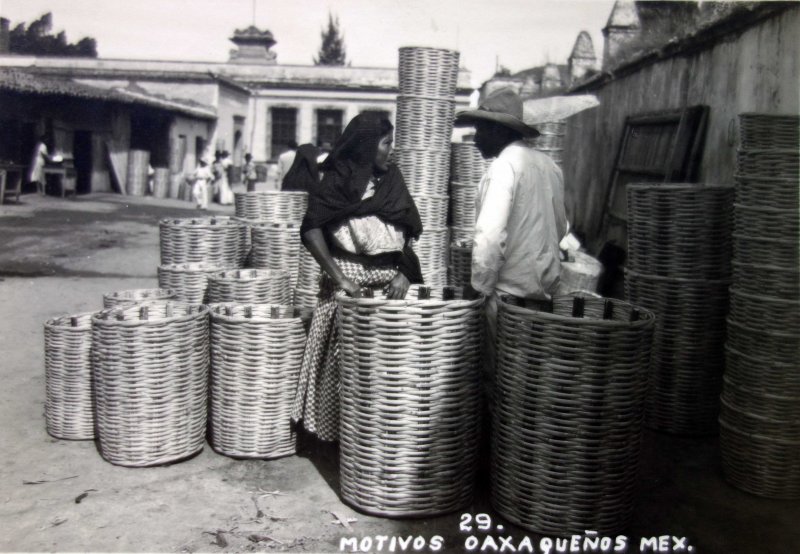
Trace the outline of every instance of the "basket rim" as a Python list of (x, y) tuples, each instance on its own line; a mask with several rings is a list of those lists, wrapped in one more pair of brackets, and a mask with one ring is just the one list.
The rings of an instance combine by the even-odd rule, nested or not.
[[(291, 278), (291, 272), (287, 270), (281, 270), (265, 268), (228, 268), (209, 276), (209, 280), (220, 281), (247, 282), (259, 280), (264, 277), (272, 277), (281, 278), (286, 277)], [(256, 272), (256, 275), (252, 277), (250, 275), (238, 277), (232, 277), (228, 274), (236, 271), (243, 271), (248, 273)]]
[(159, 264), (158, 269), (166, 271), (177, 271), (190, 273), (195, 272), (217, 272), (238, 268), (235, 266), (221, 266), (207, 262), (184, 262), (186, 263)]
[(795, 401), (800, 400), (800, 396), (788, 396), (765, 393), (753, 389), (746, 386), (741, 386), (730, 380), (729, 376), (723, 374), (722, 378), (725, 386), (731, 387), (746, 394), (763, 399), (786, 401)]
[[(655, 315), (651, 310), (617, 299), (607, 299), (617, 303), (622, 304), (638, 310), (641, 316), (639, 320), (633, 322), (627, 321), (598, 319), (594, 318), (579, 318), (570, 316), (566, 316), (532, 309), (516, 305), (511, 303), (507, 295), (500, 295), (500, 303), (503, 308), (519, 315), (547, 320), (562, 323), (567, 322), (576, 323), (584, 323), (597, 326), (633, 328), (646, 327), (653, 325), (656, 319)], [(554, 296), (553, 299), (562, 298), (574, 298), (576, 295), (562, 295)]]
[(449, 54), (453, 54), (460, 55), (460, 51), (456, 50), (439, 47), (434, 47), (419, 45), (408, 45), (399, 47), (398, 51), (411, 50), (425, 51), (438, 52), (444, 52)]
[(283, 195), (289, 196), (292, 195), (308, 195), (308, 191), (286, 190), (262, 190), (260, 191), (241, 191), (233, 193), (236, 196), (260, 196)]
[[(354, 298), (350, 296), (344, 291), (340, 291), (335, 294), (337, 302), (344, 306), (351, 307), (363, 307), (378, 308), (382, 306), (405, 307), (443, 305), (461, 308), (470, 307), (476, 307), (482, 305), (485, 300), (485, 296), (480, 294), (474, 299), (461, 299), (444, 300), (440, 298), (418, 299), (419, 298), (388, 299), (384, 297), (386, 296), (373, 298)], [(427, 287), (430, 288), (450, 288), (463, 291), (463, 287)], [(384, 294), (383, 289), (372, 289), (382, 295)]]
[(149, 292), (162, 292), (171, 295), (177, 294), (173, 289), (160, 287), (155, 287), (153, 288), (148, 288), (126, 289), (105, 293), (103, 294), (103, 298), (119, 298), (119, 295), (125, 293), (132, 293), (148, 291)]
[(400, 146), (393, 148), (393, 153), (402, 152), (427, 152), (443, 154), (449, 154), (450, 150), (449, 148), (412, 148)]
[[(211, 320), (218, 320), (230, 322), (248, 322), (265, 323), (273, 321), (302, 321), (303, 318), (299, 312), (309, 309), (289, 304), (285, 304), (265, 303), (267, 304), (253, 303), (221, 302), (207, 305)], [(270, 317), (256, 316), (246, 317), (229, 315), (218, 312), (223, 308), (230, 307), (245, 308), (255, 306), (265, 309), (278, 308), (285, 310), (291, 310), (293, 316), (285, 317)]]
[(774, 366), (778, 368), (786, 367), (786, 369), (795, 369), (796, 364), (789, 362), (780, 362), (772, 360), (761, 360), (753, 357), (747, 354), (742, 353), (731, 345), (727, 340), (723, 348), (729, 353), (743, 358), (747, 361), (751, 361), (756, 364)]
[(754, 235), (744, 234), (746, 233), (733, 232), (731, 236), (735, 239), (740, 239), (777, 244), (793, 245), (798, 246), (798, 241), (794, 240), (790, 240), (777, 238), (766, 237)]
[(726, 323), (742, 329), (749, 333), (755, 332), (764, 334), (777, 339), (787, 339), (797, 341), (797, 335), (792, 333), (783, 333), (766, 329), (758, 328), (754, 328), (736, 320), (729, 315), (726, 319)]
[(733, 206), (737, 209), (743, 209), (746, 211), (751, 211), (769, 213), (779, 215), (789, 214), (788, 215), (798, 216), (798, 209), (784, 209), (767, 206), (754, 205), (738, 202), (734, 202)]
[[(212, 217), (180, 218), (163, 218), (159, 220), (159, 226), (186, 227), (197, 228), (208, 227), (212, 227), (216, 228), (228, 226), (235, 227), (241, 227), (242, 223), (237, 220), (236, 216), (217, 216)], [(213, 225), (210, 221), (214, 221)]]
[(438, 200), (449, 200), (451, 196), (444, 194), (437, 194), (421, 193), (419, 194), (411, 194), (412, 198), (415, 200), (419, 198), (426, 198)]
[(735, 191), (735, 186), (731, 184), (711, 183), (681, 183), (677, 182), (659, 183), (652, 183), (637, 182), (629, 183), (625, 186), (630, 190), (647, 190), (652, 189), (657, 190), (661, 189), (666, 190), (689, 190), (694, 191), (715, 190)]
[(475, 189), (479, 188), (479, 184), (478, 182), (466, 183), (459, 181), (455, 180), (451, 180), (450, 183), (451, 186), (455, 186), (460, 187), (471, 189)]
[(795, 441), (760, 434), (743, 431), (726, 421), (721, 416), (718, 420), (720, 426), (726, 428), (726, 430), (731, 431), (749, 439), (776, 444), (783, 446), (800, 446), (800, 439)]
[(796, 120), (800, 121), (800, 115), (795, 113), (781, 114), (770, 113), (754, 112), (743, 112), (737, 115), (741, 116), (757, 116), (767, 118), (783, 119), (786, 118), (796, 119)]
[(447, 103), (454, 106), (456, 103), (454, 96), (446, 96), (426, 95), (404, 94), (398, 94), (397, 99), (398, 103), (402, 100), (423, 100)]
[(792, 273), (800, 276), (800, 270), (795, 267), (793, 268), (788, 267), (762, 264), (754, 264), (740, 261), (734, 258), (731, 261), (732, 267), (740, 267), (745, 269), (750, 268), (755, 268), (767, 270), (778, 271), (788, 273)]
[(295, 228), (299, 230), (301, 227), (301, 222), (277, 222), (266, 220), (258, 220), (258, 222), (250, 224), (253, 229), (260, 228), (270, 228), (291, 229)]
[[(91, 311), (52, 317), (45, 321), (44, 327), (62, 330), (69, 330), (84, 331), (91, 328), (91, 320), (98, 312), (104, 310), (94, 310), (96, 311)], [(89, 318), (89, 325), (81, 325), (74, 327), (70, 325), (63, 325), (62, 322), (69, 322), (72, 317), (77, 318)]]
[(706, 284), (714, 286), (727, 286), (731, 284), (732, 279), (718, 279), (714, 280), (710, 279), (696, 279), (681, 277), (673, 277), (656, 275), (639, 272), (625, 267), (624, 272), (625, 275), (631, 274), (632, 277), (640, 277), (651, 280), (665, 282), (675, 282), (693, 285), (694, 284)]
[(732, 285), (729, 289), (729, 294), (760, 301), (767, 303), (773, 303), (793, 305), (800, 307), (800, 299), (795, 300), (791, 299), (778, 298), (773, 296), (761, 295), (743, 291), (739, 287)]
[[(157, 302), (147, 302), (126, 306), (119, 306), (99, 311), (92, 316), (92, 325), (123, 326), (127, 327), (142, 326), (155, 323), (161, 325), (167, 323), (173, 323), (186, 321), (194, 319), (202, 314), (208, 316), (208, 307), (203, 304), (196, 304), (185, 302), (175, 301)], [(165, 305), (174, 306), (187, 309), (190, 313), (175, 315), (158, 319), (138, 320), (122, 320), (112, 319), (110, 316), (123, 312), (139, 310), (143, 307), (147, 307), (152, 305), (161, 306)]]

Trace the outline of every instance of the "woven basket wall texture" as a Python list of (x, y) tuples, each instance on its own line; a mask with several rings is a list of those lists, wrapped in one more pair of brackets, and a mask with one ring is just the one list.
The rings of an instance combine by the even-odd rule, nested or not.
[(245, 224), (232, 218), (218, 216), (209, 218), (164, 219), (159, 223), (161, 264), (196, 263), (209, 263), (224, 267), (241, 267), (247, 255), (248, 245), (248, 230)]
[(176, 295), (174, 291), (167, 289), (156, 288), (154, 289), (134, 289), (111, 292), (103, 295), (103, 306), (105, 310), (122, 304), (133, 304), (142, 302), (146, 302), (175, 299)]

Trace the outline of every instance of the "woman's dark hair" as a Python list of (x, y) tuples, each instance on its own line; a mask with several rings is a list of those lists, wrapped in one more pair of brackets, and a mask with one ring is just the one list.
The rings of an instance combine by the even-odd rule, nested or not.
[(368, 112), (357, 115), (351, 120), (337, 141), (331, 153), (323, 164), (322, 169), (326, 170), (333, 167), (336, 161), (350, 161), (359, 166), (371, 165), (374, 161), (377, 154), (378, 145), (382, 137), (392, 132), (394, 128), (389, 120)]

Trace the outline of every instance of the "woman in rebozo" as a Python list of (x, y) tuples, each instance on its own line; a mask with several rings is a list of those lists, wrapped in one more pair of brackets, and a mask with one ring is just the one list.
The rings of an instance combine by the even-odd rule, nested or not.
[(339, 410), (339, 348), (335, 320), (336, 307), (335, 294), (342, 290), (354, 297), (360, 297), (362, 287), (383, 288), (388, 298), (403, 299), (410, 284), (422, 282), (419, 262), (408, 241), (419, 237), (422, 227), (418, 211), (398, 168), (389, 161), (393, 138), (393, 124), (370, 114), (360, 114), (351, 121), (321, 167), (325, 174), (321, 182), (310, 181), (307, 213), (301, 227), (303, 243), (323, 269), (317, 306), (312, 319), (292, 415), (294, 421), (302, 421), (306, 430), (327, 441), (338, 440)]

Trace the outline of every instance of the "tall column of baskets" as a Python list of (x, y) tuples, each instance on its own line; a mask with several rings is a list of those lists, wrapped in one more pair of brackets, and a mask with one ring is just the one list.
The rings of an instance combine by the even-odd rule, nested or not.
[(647, 426), (666, 432), (694, 435), (713, 434), (718, 431), (719, 401), (724, 363), (725, 319), (728, 307), (728, 288), (730, 284), (733, 187), (726, 185), (678, 184), (632, 184), (627, 187), (628, 213), (628, 257), (625, 278), (626, 300), (651, 310), (657, 314), (646, 416)]
[(316, 297), (321, 269), (309, 252), (304, 248), (300, 240), (299, 228), (305, 215), (308, 199), (306, 191), (260, 191), (235, 193), (235, 216), (249, 226), (252, 243), (247, 265), (252, 268), (269, 269), (276, 271), (287, 271), (291, 274), (292, 302), (296, 305), (312, 309), (316, 304)]
[(489, 164), (481, 155), (474, 143), (470, 142), (451, 143), (450, 174), (450, 253), (449, 284), (456, 286), (464, 286), (470, 283), (472, 246), (476, 216), (476, 199), (478, 186)]
[(444, 286), (447, 280), (448, 250), (448, 236), (447, 221), (448, 201), (447, 190), (449, 165), (448, 161), (455, 106), (455, 95), (458, 75), (459, 53), (451, 50), (420, 47), (404, 47), (399, 49), (399, 95), (397, 99), (397, 109), (394, 159), (400, 168), (420, 212), (424, 229), (422, 236), (413, 246), (420, 260), (425, 283), (434, 286)]
[(536, 124), (536, 129), (540, 131), (540, 135), (530, 141), (533, 148), (550, 156), (556, 163), (559, 167), (563, 169), (563, 148), (566, 130), (566, 120), (555, 121), (540, 123)]
[(721, 399), (720, 438), (723, 471), (728, 481), (736, 487), (761, 496), (790, 499), (800, 498), (800, 374), (797, 370), (797, 361), (800, 357), (800, 277), (798, 247), (800, 235), (799, 187), (800, 143), (800, 117), (749, 113), (740, 115), (740, 146), (735, 180), (733, 284), (730, 290), (731, 301), (726, 348), (726, 368)]

